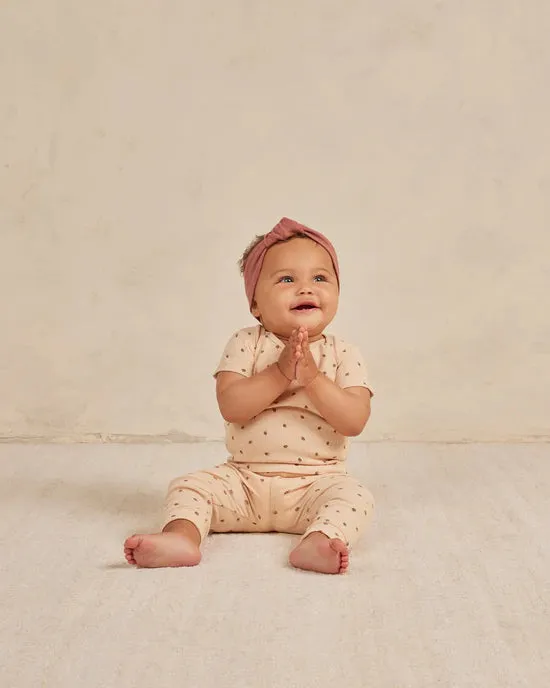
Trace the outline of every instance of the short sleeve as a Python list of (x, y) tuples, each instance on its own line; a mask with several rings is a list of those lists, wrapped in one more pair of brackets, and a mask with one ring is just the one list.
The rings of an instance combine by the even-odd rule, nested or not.
[(257, 327), (252, 327), (240, 330), (233, 335), (227, 343), (218, 366), (214, 373), (215, 378), (219, 372), (235, 372), (247, 377), (251, 376), (253, 371), (255, 356), (255, 348), (257, 337)]
[(374, 396), (373, 388), (370, 382), (366, 365), (362, 355), (358, 347), (340, 341), (336, 343), (338, 366), (335, 381), (341, 388), (358, 387), (363, 387), (370, 390), (371, 396)]

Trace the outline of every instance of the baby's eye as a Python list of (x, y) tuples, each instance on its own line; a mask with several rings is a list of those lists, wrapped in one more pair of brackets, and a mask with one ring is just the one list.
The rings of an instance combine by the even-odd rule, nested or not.
[(280, 278), (279, 282), (290, 282), (292, 281), (292, 277), (288, 275), (287, 275)]
[(327, 281), (327, 279), (325, 275), (320, 274), (315, 276), (314, 280), (319, 281)]

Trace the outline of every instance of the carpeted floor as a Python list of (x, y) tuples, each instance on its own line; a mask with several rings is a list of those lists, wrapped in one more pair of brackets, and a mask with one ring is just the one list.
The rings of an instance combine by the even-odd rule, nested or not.
[(0, 445), (0, 687), (93, 688), (234, 688), (436, 688), (547, 688), (550, 678), (550, 445), (433, 445), (384, 443), (353, 446), (348, 468), (369, 486), (377, 499), (377, 517), (368, 538), (353, 552), (349, 574), (327, 577), (289, 569), (285, 560), (294, 538), (285, 534), (212, 536), (206, 543), (203, 563), (194, 569), (134, 570), (124, 563), (121, 543), (129, 533), (157, 528), (165, 488), (171, 477), (224, 459), (224, 445)]

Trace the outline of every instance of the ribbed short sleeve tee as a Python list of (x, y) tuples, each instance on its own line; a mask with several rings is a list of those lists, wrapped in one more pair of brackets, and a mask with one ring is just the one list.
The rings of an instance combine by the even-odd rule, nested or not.
[[(305, 390), (294, 380), (285, 392), (267, 408), (245, 424), (226, 423), (226, 445), (232, 461), (243, 464), (258, 472), (321, 473), (342, 471), (348, 448), (349, 440), (330, 426), (311, 402)], [(277, 361), (285, 345), (276, 335), (258, 325), (239, 330), (233, 334), (226, 346), (214, 376), (221, 372), (234, 372), (248, 378), (262, 371)], [(364, 387), (374, 394), (365, 362), (358, 348), (332, 335), (327, 334), (317, 341), (310, 343), (310, 350), (321, 373), (343, 388)]]

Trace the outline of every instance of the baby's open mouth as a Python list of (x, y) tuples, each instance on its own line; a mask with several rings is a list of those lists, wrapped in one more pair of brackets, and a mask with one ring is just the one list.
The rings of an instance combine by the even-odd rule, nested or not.
[(318, 308), (315, 304), (309, 303), (303, 303), (291, 309), (294, 311), (308, 311), (317, 310)]

